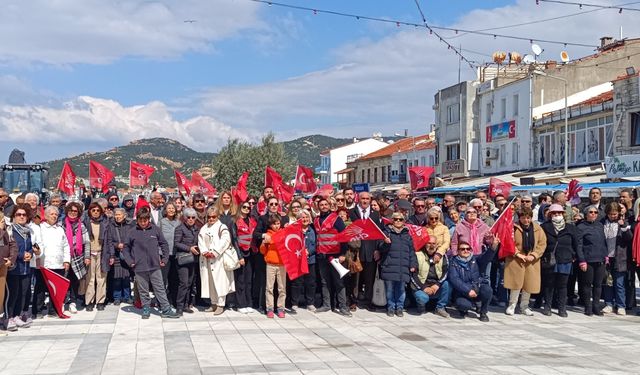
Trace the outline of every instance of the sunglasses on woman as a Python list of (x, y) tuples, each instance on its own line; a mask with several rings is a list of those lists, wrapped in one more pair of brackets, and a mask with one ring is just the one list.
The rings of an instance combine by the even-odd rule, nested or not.
[(469, 247), (459, 247), (458, 250), (460, 252), (465, 251), (469, 251), (472, 249)]

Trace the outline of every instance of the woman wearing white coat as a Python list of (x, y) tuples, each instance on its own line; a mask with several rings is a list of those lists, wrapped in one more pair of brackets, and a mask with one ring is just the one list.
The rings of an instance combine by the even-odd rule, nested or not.
[(222, 224), (218, 219), (218, 210), (214, 207), (207, 209), (207, 219), (206, 223), (200, 230), (198, 237), (198, 247), (201, 253), (199, 262), (201, 283), (201, 298), (211, 298), (211, 307), (205, 311), (214, 313), (214, 315), (219, 315), (223, 313), (227, 294), (235, 292), (234, 276), (233, 271), (225, 271), (222, 259), (223, 255), (226, 251), (235, 251), (231, 245), (231, 240), (230, 233), (226, 225)]
[[(39, 225), (39, 235), (36, 240), (37, 244), (41, 250), (41, 254), (38, 258), (43, 267), (47, 268), (54, 272), (64, 276), (69, 269), (70, 263), (70, 250), (65, 231), (62, 227), (57, 224), (59, 213), (59, 208), (52, 206), (48, 206), (44, 211), (45, 220)], [(34, 315), (39, 312), (40, 307), (44, 305), (45, 295), (47, 289), (39, 269), (36, 272), (36, 283), (32, 305), (32, 314)], [(51, 316), (57, 316), (50, 299), (48, 307), (48, 314)]]

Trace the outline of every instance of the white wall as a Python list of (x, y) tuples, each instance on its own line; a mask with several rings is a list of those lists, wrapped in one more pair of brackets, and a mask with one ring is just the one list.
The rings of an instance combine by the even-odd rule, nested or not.
[(387, 143), (371, 138), (330, 150), (330, 170), (329, 168), (330, 183), (338, 182), (336, 172), (346, 168), (347, 157), (351, 155), (358, 154), (365, 155), (378, 150), (388, 145)]
[[(480, 134), (480, 169), (482, 174), (489, 174), (512, 171), (525, 170), (531, 168), (531, 150), (530, 113), (530, 79), (523, 79), (484, 93), (480, 95), (479, 104), (479, 114), (478, 118)], [(515, 121), (515, 138), (494, 139), (487, 143), (487, 127), (510, 121)], [(498, 159), (491, 159), (488, 166), (487, 161), (487, 148), (494, 148), (498, 150)], [(518, 96), (517, 106), (515, 104), (514, 95)], [(492, 110), (488, 111), (487, 105), (492, 104)], [(517, 155), (517, 159), (514, 163), (514, 151)], [(503, 112), (503, 103), (507, 104)], [(504, 163), (500, 163), (503, 157)], [(517, 115), (515, 111), (517, 107)]]

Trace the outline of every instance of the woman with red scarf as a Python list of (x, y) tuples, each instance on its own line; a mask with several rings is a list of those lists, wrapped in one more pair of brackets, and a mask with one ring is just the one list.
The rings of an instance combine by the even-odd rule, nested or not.
[(83, 210), (82, 204), (78, 202), (68, 202), (64, 209), (65, 213), (64, 226), (66, 237), (70, 247), (71, 271), (68, 276), (70, 281), (69, 290), (69, 301), (68, 310), (72, 313), (77, 313), (77, 304), (82, 304), (86, 287), (84, 284), (84, 280), (87, 273), (87, 269), (84, 262), (85, 256), (89, 257), (89, 237), (87, 229), (82, 223), (80, 216)]

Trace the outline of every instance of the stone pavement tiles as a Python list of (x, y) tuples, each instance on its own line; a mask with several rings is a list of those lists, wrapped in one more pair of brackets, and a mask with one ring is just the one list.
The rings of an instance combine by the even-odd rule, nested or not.
[(546, 317), (536, 312), (535, 317), (507, 316), (498, 311), (490, 313), (491, 323), (482, 323), (475, 319), (443, 319), (432, 314), (389, 318), (385, 314), (359, 310), (349, 319), (331, 312), (316, 314), (302, 310), (283, 319), (270, 319), (258, 314), (243, 315), (230, 310), (215, 318), (211, 313), (198, 312), (176, 320), (162, 320), (156, 313), (148, 320), (141, 320), (137, 311), (130, 306), (108, 306), (104, 312), (80, 312), (69, 319), (46, 318), (38, 320), (30, 327), (0, 338), (0, 374), (235, 374), (262, 373), (285, 374), (610, 374), (639, 374), (640, 356), (640, 317), (626, 316), (587, 317), (577, 312), (570, 313), (570, 318)]

